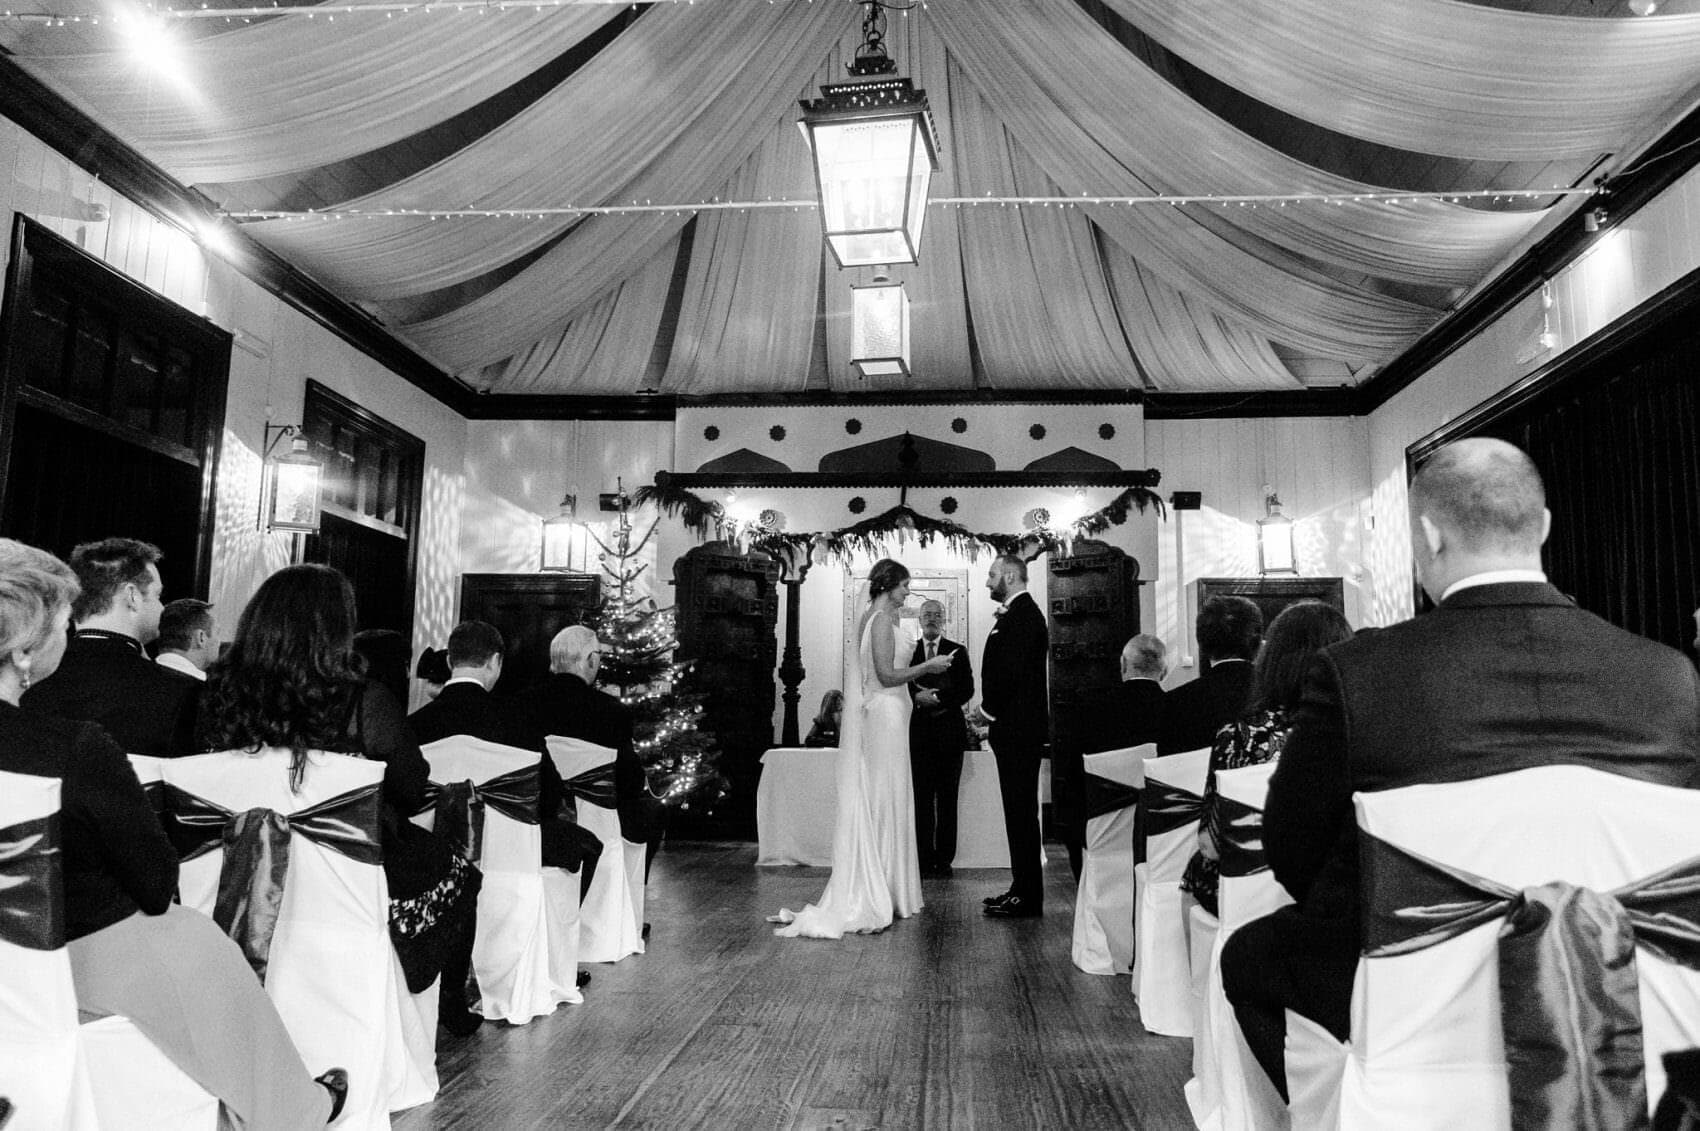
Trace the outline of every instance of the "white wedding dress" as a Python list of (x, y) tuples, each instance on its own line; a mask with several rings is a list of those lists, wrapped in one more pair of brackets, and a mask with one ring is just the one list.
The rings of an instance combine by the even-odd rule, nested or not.
[[(773, 932), (782, 937), (840, 938), (846, 933), (872, 933), (889, 927), (894, 917), (907, 918), (922, 908), (909, 751), (910, 696), (906, 686), (882, 687), (872, 661), (873, 616), (866, 618), (846, 683), (837, 769), (837, 806), (832, 855), (832, 874), (818, 902), (794, 913), (784, 909), (770, 920), (784, 924)], [(907, 666), (902, 640), (896, 643), (894, 665)]]

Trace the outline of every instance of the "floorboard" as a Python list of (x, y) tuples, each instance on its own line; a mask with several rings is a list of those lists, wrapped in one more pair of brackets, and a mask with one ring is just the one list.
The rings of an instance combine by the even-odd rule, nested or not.
[(445, 1037), (438, 1059), (443, 1088), (436, 1102), (396, 1116), (396, 1131), (502, 1128), (1123, 1128), (1154, 1131), (1191, 1128), (1182, 1091), (1189, 1069), (1191, 1042), (1145, 1034), (1125, 978), (1095, 977), (1076, 970), (1069, 960), (1073, 886), (1064, 858), (1047, 866), (1047, 915), (1043, 920), (993, 921), (980, 913), (980, 898), (1007, 884), (1007, 871), (965, 871), (925, 882), (926, 909), (883, 933), (836, 941), (775, 939), (763, 916), (814, 899), (824, 884), (826, 869), (755, 868), (753, 844), (670, 843), (657, 858), (648, 893), (653, 931), (647, 954), (593, 967), (585, 1001), (521, 1027), (490, 1024), (462, 1042)]

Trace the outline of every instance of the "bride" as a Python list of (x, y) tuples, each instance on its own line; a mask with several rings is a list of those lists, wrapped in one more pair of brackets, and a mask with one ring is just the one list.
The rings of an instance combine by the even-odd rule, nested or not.
[(909, 571), (893, 559), (882, 559), (869, 571), (869, 606), (858, 625), (857, 646), (847, 674), (836, 779), (838, 788), (831, 876), (819, 901), (795, 913), (784, 909), (768, 921), (784, 924), (773, 933), (783, 937), (839, 938), (847, 932), (869, 933), (884, 930), (896, 917), (909, 917), (922, 908), (909, 754), (910, 680), (947, 670), (955, 657), (943, 654), (916, 666), (901, 666), (897, 621), (908, 596)]

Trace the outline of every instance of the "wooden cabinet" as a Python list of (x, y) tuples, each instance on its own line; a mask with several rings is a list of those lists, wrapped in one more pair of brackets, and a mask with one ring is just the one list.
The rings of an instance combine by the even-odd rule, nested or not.
[[(1338, 577), (1313, 578), (1204, 578), (1195, 582), (1193, 617), (1212, 596), (1227, 595), (1244, 596), (1256, 603), (1264, 617), (1265, 629), (1287, 605), (1306, 600), (1319, 600), (1345, 614), (1343, 579)], [(1187, 626), (1189, 634), (1193, 631), (1194, 625), (1190, 620)]]
[(1081, 738), (1074, 731), (1087, 714), (1080, 704), (1120, 680), (1119, 659), (1124, 644), (1141, 629), (1138, 592), (1139, 562), (1120, 549), (1092, 539), (1075, 542), (1069, 555), (1050, 557), (1047, 595), (1050, 642), (1049, 670), (1053, 747), (1059, 750), (1079, 751)]
[[(546, 573), (542, 574), (466, 574), (462, 576), (461, 619), (487, 622), (500, 630), (505, 643), (504, 669), (495, 691), (502, 695), (528, 687), (549, 671), (549, 643), (562, 628), (579, 623), (593, 624), (600, 605), (600, 577), (592, 574)], [(433, 646), (443, 647), (447, 640), (434, 642)]]

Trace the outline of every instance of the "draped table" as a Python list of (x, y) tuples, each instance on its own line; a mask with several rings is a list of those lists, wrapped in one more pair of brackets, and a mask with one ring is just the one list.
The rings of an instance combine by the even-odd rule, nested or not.
[[(765, 752), (757, 795), (758, 865), (795, 865), (830, 866), (836, 807), (836, 748), (779, 748)], [(959, 790), (958, 813), (958, 845), (954, 868), (1008, 868), (1008, 851), (995, 763), (991, 750), (966, 751)]]

